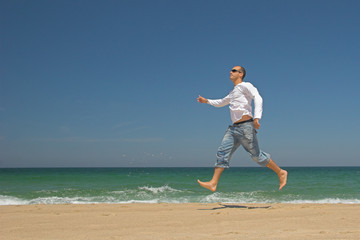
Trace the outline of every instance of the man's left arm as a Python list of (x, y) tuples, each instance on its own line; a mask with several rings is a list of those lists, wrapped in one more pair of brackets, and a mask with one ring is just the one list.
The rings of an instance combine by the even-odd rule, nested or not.
[(254, 127), (257, 129), (261, 128), (260, 127), (260, 125), (259, 120), (260, 120), (262, 116), (263, 106), (263, 100), (257, 89), (252, 85), (250, 85), (252, 86), (248, 89), (254, 101)]

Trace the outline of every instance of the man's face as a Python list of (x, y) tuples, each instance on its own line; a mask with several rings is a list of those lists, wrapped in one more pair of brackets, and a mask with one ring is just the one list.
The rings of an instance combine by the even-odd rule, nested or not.
[(239, 78), (241, 78), (242, 74), (241, 69), (239, 66), (235, 66), (235, 68), (234, 66), (230, 72), (230, 79), (233, 81)]

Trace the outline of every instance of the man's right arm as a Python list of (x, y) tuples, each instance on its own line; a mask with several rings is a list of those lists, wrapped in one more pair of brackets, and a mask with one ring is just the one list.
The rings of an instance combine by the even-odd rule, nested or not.
[(198, 102), (203, 103), (207, 103), (215, 107), (222, 107), (229, 104), (230, 103), (230, 99), (229, 95), (222, 99), (217, 99), (215, 100), (203, 98), (203, 97), (199, 95), (199, 97), (197, 99)]

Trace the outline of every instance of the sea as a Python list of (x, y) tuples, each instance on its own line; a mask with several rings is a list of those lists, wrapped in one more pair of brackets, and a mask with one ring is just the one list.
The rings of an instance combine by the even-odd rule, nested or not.
[(211, 179), (214, 168), (20, 168), (0, 169), (0, 205), (62, 204), (96, 204), (100, 203), (115, 204), (140, 203), (271, 203), (295, 203), (360, 204), (360, 167), (284, 167), (288, 172), (288, 183), (280, 192), (278, 188), (278, 179), (276, 174), (267, 168), (255, 167), (233, 167), (224, 171), (222, 175), (216, 192), (212, 192), (199, 186), (197, 179), (207, 181)]

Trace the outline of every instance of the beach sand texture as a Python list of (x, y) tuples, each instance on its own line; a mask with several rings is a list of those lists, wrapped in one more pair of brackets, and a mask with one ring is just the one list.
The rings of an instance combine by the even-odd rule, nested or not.
[(118, 239), (140, 240), (203, 239), (299, 239), (360, 239), (360, 204), (208, 204), (193, 203), (185, 204), (175, 204), (162, 203), (158, 204), (108, 204), (34, 205), (0, 206), (0, 240), (26, 240), (30, 239), (39, 240), (95, 240)]

